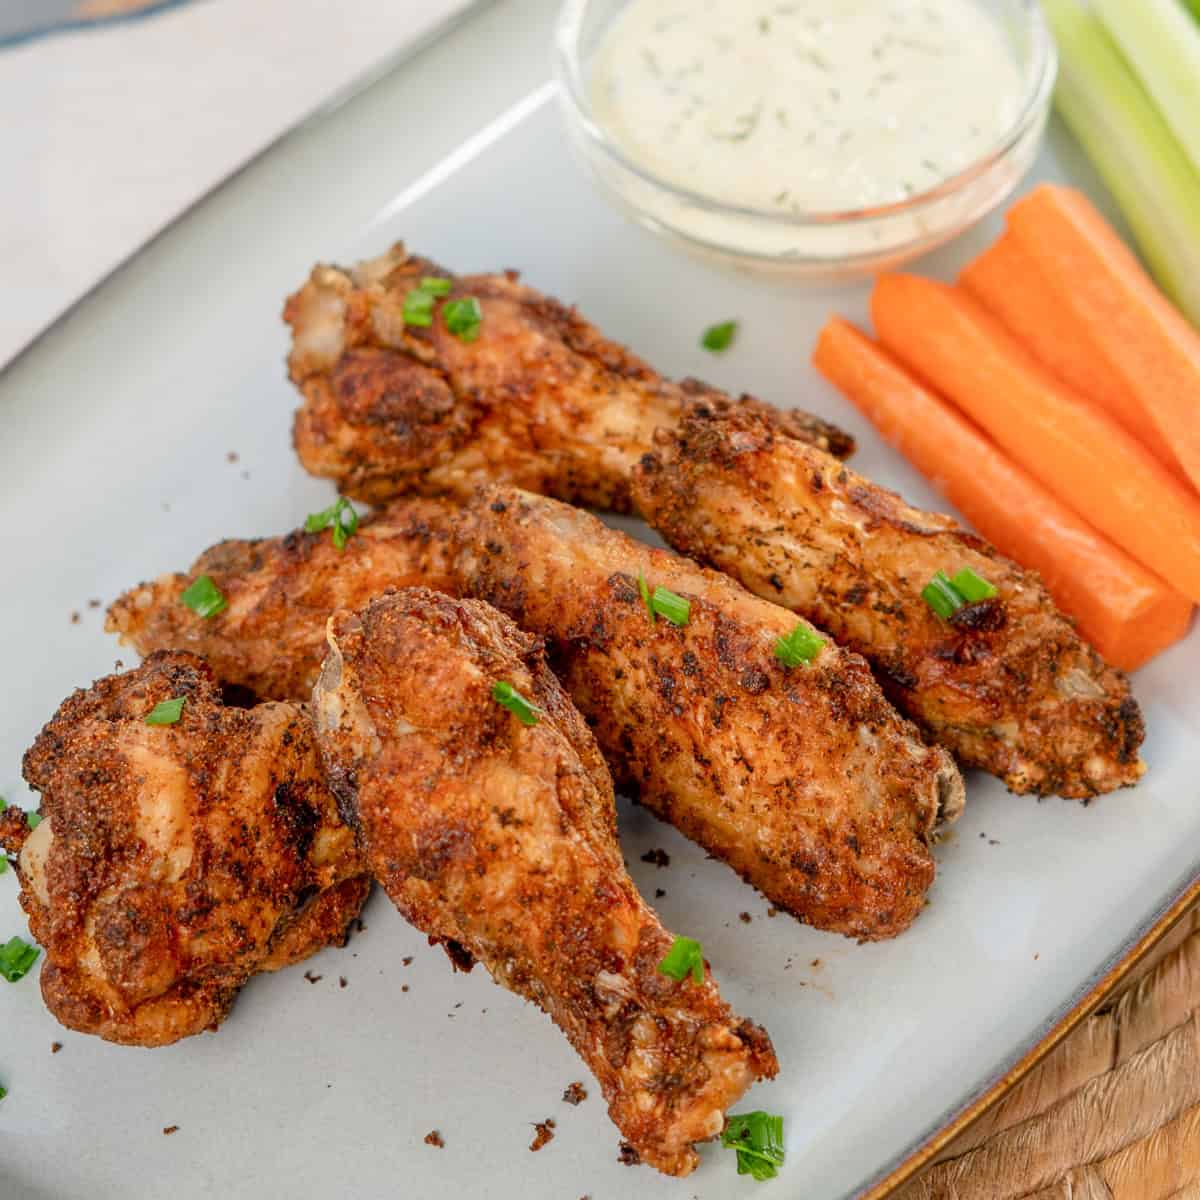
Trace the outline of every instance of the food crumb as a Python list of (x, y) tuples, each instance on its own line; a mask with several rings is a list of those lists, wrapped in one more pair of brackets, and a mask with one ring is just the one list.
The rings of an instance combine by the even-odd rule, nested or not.
[(344, 976), (339, 976), (339, 988), (343, 989), (348, 986), (348, 979)]
[(1036, 962), (1040, 957), (1040, 953), (1035, 953), (1033, 957)]
[(162, 1131), (163, 1135), (168, 1136), (172, 1135), (179, 1130), (180, 1126), (175, 1124), (163, 1127)]
[(997, 846), (1001, 844), (1000, 840), (994, 839), (988, 839), (988, 844), (992, 846)]
[(78, 624), (81, 620), (81, 615), (79, 611), (73, 611), (70, 615), (70, 622), (73, 624)]
[(401, 960), (402, 966), (409, 966), (413, 961), (413, 956), (404, 956)]
[(739, 919), (742, 923), (749, 924), (752, 920), (751, 913), (744, 911), (739, 914)]
[(51, 1043), (51, 1054), (58, 1054), (62, 1049), (64, 1045), (60, 1042), (55, 1041)]
[(578, 1081), (573, 1081), (564, 1091), (562, 1097), (563, 1101), (574, 1106), (578, 1106), (582, 1102), (587, 1099), (588, 1094), (582, 1083)]
[(426, 1134), (423, 1140), (425, 1144), (439, 1149), (444, 1148), (445, 1144), (444, 1140), (439, 1131), (435, 1129)]
[(532, 1123), (536, 1133), (529, 1147), (531, 1152), (538, 1152), (553, 1139), (556, 1124), (553, 1118), (548, 1117), (544, 1122)]
[(357, 933), (362, 933), (366, 931), (367, 927), (361, 917), (355, 919), (355, 925)]
[(89, 598), (87, 603), (89, 608), (96, 609), (100, 608), (102, 604), (101, 600), (97, 598)]
[(778, 910), (774, 907), (769, 907), (766, 914), (768, 918), (773, 918), (777, 916)]
[(315, 984), (323, 979), (323, 976), (319, 974), (315, 974), (310, 970), (305, 972), (304, 979), (311, 984)]
[(235, 451), (232, 450), (226, 453), (226, 461), (230, 463), (236, 463), (239, 459), (239, 454)]
[(618, 1156), (618, 1162), (627, 1166), (635, 1166), (640, 1164), (640, 1156), (635, 1148), (630, 1143), (622, 1141), (620, 1145)]
[(656, 888), (654, 895), (656, 899), (661, 899), (667, 895), (665, 889), (660, 888)]
[(658, 868), (664, 868), (670, 866), (670, 858), (667, 852), (659, 848), (655, 848), (648, 851), (641, 856), (641, 861), (651, 864)]
[(822, 963), (820, 958), (815, 958), (811, 960), (810, 967), (813, 969), (820, 969)]
[(409, 985), (405, 984), (401, 986), (402, 993), (407, 993), (409, 990)]

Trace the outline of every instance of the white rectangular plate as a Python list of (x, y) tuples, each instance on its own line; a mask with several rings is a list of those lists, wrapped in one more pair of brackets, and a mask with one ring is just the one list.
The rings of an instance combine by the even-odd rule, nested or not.
[[(288, 442), (295, 397), (285, 379), (280, 303), (317, 259), (351, 262), (399, 239), (458, 271), (519, 267), (531, 283), (568, 301), (661, 368), (825, 413), (861, 437), (856, 468), (932, 508), (936, 497), (811, 370), (806, 357), (829, 312), (865, 317), (866, 287), (811, 288), (729, 274), (682, 257), (608, 208), (568, 155), (547, 79), (552, 0), (497, 2), (357, 96), (296, 131), (147, 248), (0, 376), (0, 507), (6, 683), (0, 691), (0, 792), (24, 803), (19, 756), (69, 690), (111, 670), (118, 653), (89, 598), (109, 601), (132, 582), (185, 565), (214, 540), (287, 531), (329, 500), (329, 487), (303, 474)], [(0, 990), (0, 1194), (58, 1200), (329, 1196), (482, 1197), (735, 1197), (756, 1189), (715, 1146), (686, 1183), (622, 1167), (601, 1098), (563, 1039), (538, 1011), (492, 985), (481, 969), (463, 978), (376, 894), (366, 914), (368, 932), (309, 963), (319, 983), (295, 969), (251, 983), (221, 1032), (148, 1053), (61, 1031), (42, 1006), (34, 977)], [(728, 1000), (770, 1028), (782, 1066), (780, 1079), (751, 1093), (751, 1104), (785, 1114), (789, 1161), (770, 1194), (819, 1200), (856, 1194), (886, 1173), (1033, 1047), (1199, 873), (1200, 638), (1195, 634), (1136, 678), (1149, 729), (1145, 783), (1091, 805), (1010, 797), (992, 779), (970, 778), (968, 812), (938, 852), (941, 871), (928, 908), (911, 932), (888, 944), (860, 946), (777, 917), (729, 871), (641, 810), (623, 803), (619, 816), (631, 872), (672, 928), (700, 938)], [(697, 347), (702, 328), (731, 315), (743, 320), (737, 348), (716, 360)], [(944, 275), (985, 243), (993, 222), (921, 266)], [(25, 931), (11, 874), (0, 880), (0, 938)], [(1061, 140), (1045, 152), (1038, 172), (1089, 181)], [(556, 1140), (531, 1155), (531, 1122), (556, 1118)], [(579, 1109), (561, 1103), (563, 1087), (582, 1076), (592, 1095)], [(670, 852), (665, 870), (640, 861), (651, 846)], [(446, 1140), (442, 1151), (421, 1142), (436, 1127)]]

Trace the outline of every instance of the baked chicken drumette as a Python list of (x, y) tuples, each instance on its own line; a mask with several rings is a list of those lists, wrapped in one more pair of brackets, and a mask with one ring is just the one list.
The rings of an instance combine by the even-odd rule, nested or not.
[[(24, 757), (24, 777), (41, 796), (41, 822), (30, 832), (26, 814), (14, 806), (0, 816), (0, 848), (14, 855), (32, 935), (46, 949), (40, 984), (46, 1004), (63, 1025), (116, 1043), (161, 1046), (218, 1025), (250, 976), (296, 963), (328, 944), (341, 942), (370, 889), (360, 857), (327, 789), (307, 712), (298, 705), (271, 702), (252, 709), (226, 708), (209, 667), (188, 652), (160, 652), (134, 671), (109, 676), (67, 698)], [(147, 723), (158, 705), (183, 699), (172, 724)]]

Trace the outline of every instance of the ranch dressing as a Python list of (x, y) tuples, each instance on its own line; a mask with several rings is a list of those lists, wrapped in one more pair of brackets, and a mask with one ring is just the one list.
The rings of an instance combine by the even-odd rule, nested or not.
[(662, 179), (724, 203), (781, 215), (846, 211), (900, 202), (936, 186), (990, 151), (1017, 120), (1025, 89), (1021, 69), (1004, 33), (977, 0), (632, 0), (609, 29), (592, 66), (591, 97), (596, 117), (629, 158)]

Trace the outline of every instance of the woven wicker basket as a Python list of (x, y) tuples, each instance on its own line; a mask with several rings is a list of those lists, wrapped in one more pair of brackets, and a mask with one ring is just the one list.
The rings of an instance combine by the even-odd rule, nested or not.
[(922, 1175), (893, 1194), (899, 1200), (1200, 1200), (1200, 910), (1195, 910), (1167, 936), (1127, 982), (996, 1105), (966, 1130)]

